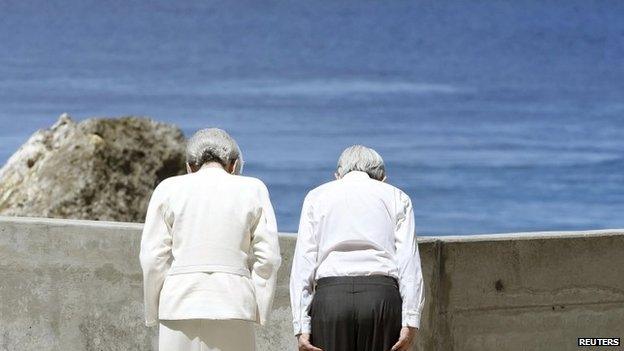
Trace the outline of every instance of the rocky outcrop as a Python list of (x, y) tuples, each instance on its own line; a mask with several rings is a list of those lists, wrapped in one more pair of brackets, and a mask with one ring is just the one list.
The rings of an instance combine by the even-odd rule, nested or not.
[(28, 216), (143, 222), (150, 195), (156, 185), (166, 177), (184, 173), (184, 136), (179, 128), (145, 118), (133, 117), (90, 119), (76, 123), (65, 113), (51, 128), (37, 131), (7, 162), (0, 172), (0, 215)]

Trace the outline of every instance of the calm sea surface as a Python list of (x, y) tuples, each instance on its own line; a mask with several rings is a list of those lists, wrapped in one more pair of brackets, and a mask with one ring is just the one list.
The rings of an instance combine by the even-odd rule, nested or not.
[(198, 128), (216, 126), (227, 129), (240, 143), (247, 160), (246, 174), (262, 178), (269, 186), (282, 231), (295, 231), (303, 197), (311, 188), (331, 179), (338, 155), (348, 144), (361, 143), (378, 149), (386, 161), (390, 182), (405, 190), (413, 199), (420, 234), (460, 234), (517, 231), (613, 228), (624, 226), (624, 1), (563, 0), (559, 1), (297, 1), (56, 1), (0, 0), (0, 164), (37, 129), (51, 125), (63, 111), (79, 120), (94, 116), (144, 115), (179, 125), (188, 135)]

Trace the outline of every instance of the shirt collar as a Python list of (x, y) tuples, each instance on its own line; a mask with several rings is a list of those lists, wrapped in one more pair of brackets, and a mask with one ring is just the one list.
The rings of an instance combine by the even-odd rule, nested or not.
[(349, 172), (343, 176), (343, 179), (351, 179), (355, 180), (370, 179), (370, 177), (366, 172), (360, 171), (351, 171)]

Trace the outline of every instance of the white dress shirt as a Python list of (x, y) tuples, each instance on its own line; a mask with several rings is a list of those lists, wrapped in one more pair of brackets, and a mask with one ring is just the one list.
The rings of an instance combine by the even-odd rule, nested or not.
[(348, 173), (341, 179), (324, 184), (311, 191), (305, 198), (302, 210), (291, 274), (290, 287), (294, 334), (310, 333), (311, 326), (309, 312), (310, 305), (313, 298), (315, 281), (323, 277), (377, 275), (385, 275), (397, 278), (402, 299), (402, 326), (419, 327), (424, 300), (423, 281), (414, 224), (414, 216), (410, 198), (396, 187), (370, 178), (366, 172), (354, 171)]
[(140, 258), (144, 279), (145, 319), (148, 326), (157, 324), (158, 320), (199, 319), (240, 319), (265, 323), (269, 315), (276, 286), (276, 274), (281, 262), (276, 221), (266, 186), (259, 179), (232, 175), (219, 168), (202, 167), (198, 172), (164, 179), (155, 189), (150, 200), (142, 235)]

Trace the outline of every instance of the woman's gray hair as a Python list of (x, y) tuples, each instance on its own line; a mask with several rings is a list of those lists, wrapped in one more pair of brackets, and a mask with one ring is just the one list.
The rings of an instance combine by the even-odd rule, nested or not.
[(339, 158), (336, 172), (339, 178), (352, 171), (360, 171), (365, 172), (372, 178), (379, 180), (383, 180), (385, 177), (385, 166), (382, 157), (373, 149), (360, 145), (354, 145), (345, 149)]
[(186, 159), (188, 164), (198, 168), (207, 163), (212, 162), (218, 162), (225, 168), (238, 160), (236, 165), (235, 174), (242, 174), (243, 161), (242, 154), (238, 145), (234, 139), (226, 131), (216, 128), (206, 128), (198, 131), (188, 140), (186, 150)]

